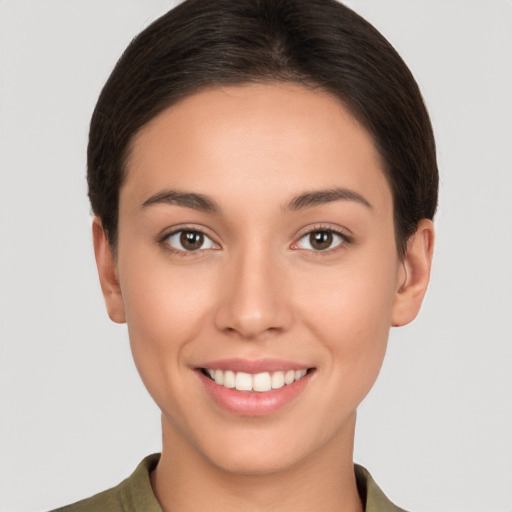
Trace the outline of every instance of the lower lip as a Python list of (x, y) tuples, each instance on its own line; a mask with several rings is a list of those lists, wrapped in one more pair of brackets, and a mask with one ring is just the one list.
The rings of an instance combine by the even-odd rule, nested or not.
[(309, 382), (312, 372), (310, 371), (303, 377), (297, 381), (279, 388), (264, 392), (257, 392), (239, 391), (235, 389), (230, 389), (218, 384), (198, 370), (197, 372), (200, 378), (207, 390), (218, 405), (229, 412), (245, 416), (264, 416), (278, 411), (298, 396)]

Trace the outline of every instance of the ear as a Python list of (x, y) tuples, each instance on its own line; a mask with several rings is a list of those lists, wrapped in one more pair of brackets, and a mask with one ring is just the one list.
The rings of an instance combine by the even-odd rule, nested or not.
[(111, 320), (117, 323), (125, 323), (125, 314), (120, 285), (118, 279), (116, 261), (105, 235), (100, 217), (94, 217), (92, 229), (95, 256), (101, 287), (105, 302), (108, 314)]
[(392, 326), (398, 326), (406, 325), (416, 317), (419, 311), (428, 286), (433, 255), (434, 237), (434, 229), (432, 221), (423, 218), (419, 223), (416, 231), (407, 242), (407, 251), (402, 263), (402, 267), (399, 274), (395, 299), (392, 310)]

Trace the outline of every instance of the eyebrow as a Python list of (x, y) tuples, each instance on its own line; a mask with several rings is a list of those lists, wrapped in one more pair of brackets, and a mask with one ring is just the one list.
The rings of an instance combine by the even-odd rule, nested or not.
[(175, 205), (218, 214), (221, 210), (217, 203), (208, 197), (202, 194), (186, 192), (182, 192), (177, 190), (164, 190), (153, 195), (146, 200), (142, 205), (143, 208), (157, 204), (164, 204)]
[(360, 194), (352, 190), (343, 188), (332, 188), (334, 189), (329, 189), (307, 192), (295, 197), (285, 209), (295, 211), (322, 205), (328, 203), (341, 200), (354, 201), (363, 205), (368, 208), (372, 209), (372, 204)]
[[(295, 211), (318, 206), (328, 203), (341, 200), (358, 202), (371, 210), (372, 206), (362, 195), (352, 190), (343, 188), (328, 189), (306, 192), (295, 197), (291, 201), (283, 210), (286, 211)], [(221, 214), (221, 208), (214, 200), (203, 194), (173, 190), (164, 190), (153, 195), (142, 203), (143, 208), (157, 204), (167, 204), (180, 206), (217, 214)]]

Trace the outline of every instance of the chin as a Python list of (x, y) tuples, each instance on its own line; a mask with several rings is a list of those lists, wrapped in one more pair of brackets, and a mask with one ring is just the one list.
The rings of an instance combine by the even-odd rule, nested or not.
[(221, 454), (212, 454), (210, 461), (214, 466), (223, 471), (234, 475), (245, 476), (262, 476), (285, 472), (295, 466), (301, 458), (298, 453), (294, 456), (283, 453), (283, 449), (271, 448), (263, 450), (229, 450), (225, 451)]
[(221, 432), (211, 435), (199, 449), (214, 467), (231, 474), (243, 476), (262, 476), (286, 472), (314, 458), (334, 443), (340, 444), (335, 433), (331, 432), (327, 429), (317, 432), (307, 428), (301, 431), (296, 425), (293, 429), (289, 424), (280, 428), (270, 425), (266, 428), (248, 429), (231, 429), (228, 436), (224, 436)]

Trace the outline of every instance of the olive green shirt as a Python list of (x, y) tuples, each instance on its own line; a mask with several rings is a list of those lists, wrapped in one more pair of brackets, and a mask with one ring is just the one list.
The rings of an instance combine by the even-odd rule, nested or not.
[[(153, 492), (150, 481), (150, 473), (156, 466), (160, 457), (158, 453), (145, 458), (138, 466), (132, 475), (113, 488), (71, 505), (57, 509), (52, 512), (163, 512)], [(355, 471), (358, 488), (364, 507), (365, 512), (406, 512), (390, 502), (376, 484), (367, 470), (361, 466), (355, 465)]]

